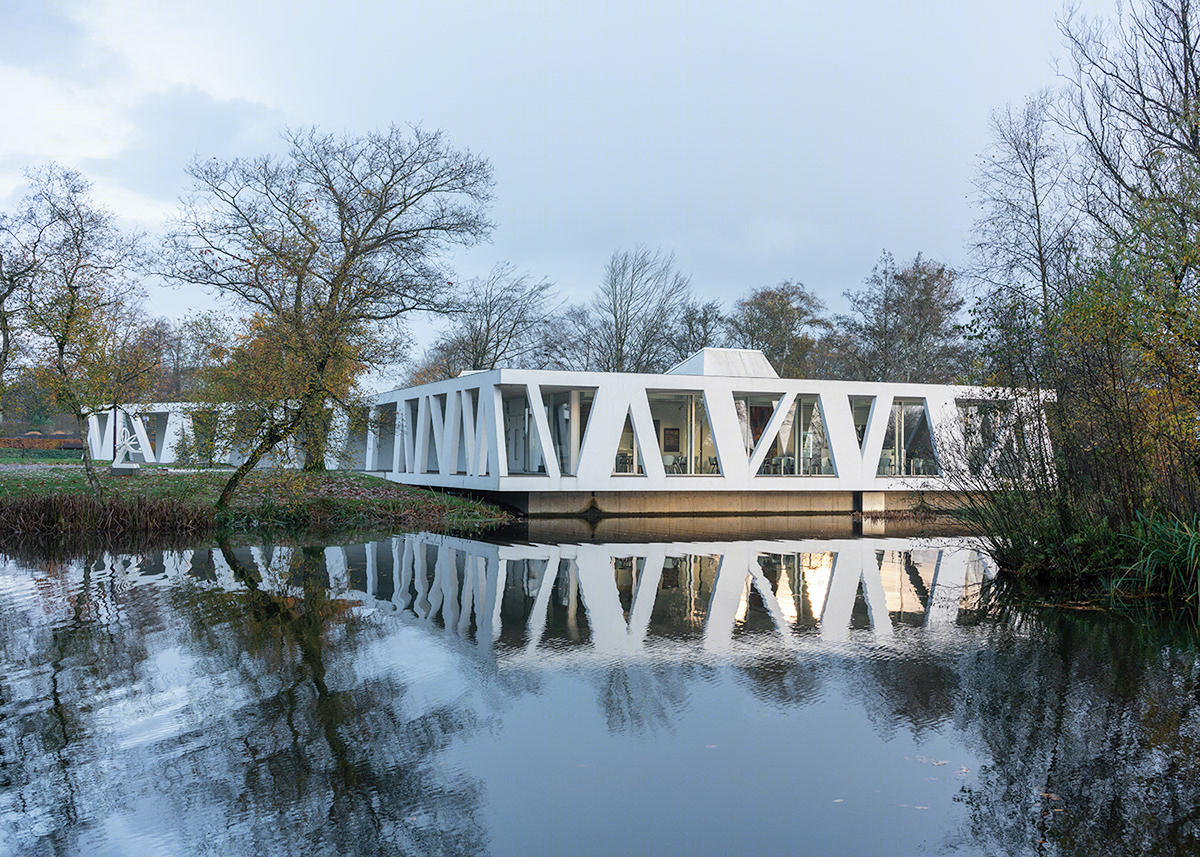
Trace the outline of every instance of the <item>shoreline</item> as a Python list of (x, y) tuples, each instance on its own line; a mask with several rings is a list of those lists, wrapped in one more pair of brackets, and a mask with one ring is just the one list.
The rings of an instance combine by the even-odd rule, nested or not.
[(93, 496), (82, 467), (72, 464), (0, 464), (0, 545), (7, 549), (110, 545), (131, 542), (195, 540), (217, 536), (272, 532), (294, 534), (390, 528), (459, 532), (481, 531), (506, 523), (511, 517), (501, 509), (478, 501), (406, 486), (347, 471), (304, 472), (291, 470), (262, 470), (251, 472), (228, 510), (219, 511), (214, 507), (229, 470), (176, 470), (146, 465), (133, 475), (117, 475), (102, 469), (103, 496)]

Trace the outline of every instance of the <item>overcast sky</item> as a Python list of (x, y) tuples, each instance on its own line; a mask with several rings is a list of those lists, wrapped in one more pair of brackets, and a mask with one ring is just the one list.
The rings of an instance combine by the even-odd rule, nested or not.
[[(659, 3), (305, 2), (122, 0), (91, 2), (0, 0), (0, 208), (10, 211), (23, 191), (23, 170), (51, 159), (84, 172), (96, 185), (97, 196), (131, 226), (158, 231), (187, 185), (183, 168), (193, 158), (248, 156), (278, 149), (283, 127), (315, 124), (325, 131), (359, 133), (397, 123), (444, 129), (451, 142), (491, 159), (496, 175), (493, 240), (455, 258), (460, 277), (484, 273), (502, 259), (555, 282), (566, 297), (583, 300), (596, 286), (611, 252), (644, 243), (671, 252), (700, 295), (730, 302), (751, 288), (798, 278), (839, 311), (844, 290), (859, 288), (884, 247), (904, 261), (919, 251), (956, 267), (964, 262), (974, 214), (970, 201), (975, 160), (988, 147), (988, 113), (1055, 81), (1053, 58), (1063, 54), (1052, 0)], [(155, 290), (151, 310), (170, 316), (209, 302), (202, 294)], [(1110, 0), (1081, 0), (1083, 12), (1109, 14)]]

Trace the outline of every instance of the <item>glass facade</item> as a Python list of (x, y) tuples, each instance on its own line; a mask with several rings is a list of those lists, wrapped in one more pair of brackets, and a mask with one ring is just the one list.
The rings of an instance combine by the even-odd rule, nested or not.
[(552, 443), (562, 475), (574, 475), (577, 470), (579, 451), (584, 436), (594, 397), (594, 390), (552, 390), (542, 389), (542, 396), (546, 409)]
[(758, 475), (807, 476), (835, 475), (836, 471), (821, 407), (817, 396), (796, 396), (760, 466)]
[(966, 401), (960, 400), (956, 402), (963, 433), (965, 458), (969, 472), (975, 476), (981, 475), (990, 462), (992, 469), (1000, 474), (1015, 476), (1021, 475), (1023, 456), (1018, 455), (1014, 426), (1013, 401)]
[(882, 450), (877, 469), (878, 476), (906, 476), (939, 475), (939, 469), (934, 450), (934, 444), (929, 416), (923, 399), (897, 399), (893, 400)]
[[(594, 397), (594, 389), (582, 390), (542, 390), (542, 398), (545, 409), (551, 444), (549, 454), (556, 458), (562, 475), (573, 475), (577, 468), (579, 452)], [(503, 412), (508, 470), (509, 474), (546, 474), (546, 451), (542, 448), (533, 411), (525, 387), (502, 389)]]
[(781, 399), (778, 395), (739, 394), (734, 395), (735, 409), (747, 455), (751, 455), (761, 441), (763, 434)]
[(524, 387), (502, 389), (502, 398), (508, 473), (513, 474), (546, 474), (546, 467), (533, 413)]
[(859, 445), (860, 450), (864, 448), (866, 430), (874, 401), (874, 397), (853, 396), (849, 397), (853, 421)]
[(658, 449), (653, 452), (660, 455), (667, 475), (720, 475), (721, 467), (703, 394), (688, 392), (673, 392), (648, 392), (647, 396), (657, 438)]
[(617, 450), (614, 463), (614, 474), (641, 475), (645, 474), (643, 457), (637, 441), (632, 422), (631, 416), (627, 413)]

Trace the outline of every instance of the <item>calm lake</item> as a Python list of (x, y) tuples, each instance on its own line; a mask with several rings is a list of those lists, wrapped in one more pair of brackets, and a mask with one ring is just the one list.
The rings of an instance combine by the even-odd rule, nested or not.
[(352, 854), (1094, 854), (1195, 853), (1200, 822), (1200, 668), (1193, 637), (1102, 613), (1028, 612), (1004, 607), (988, 596), (989, 563), (969, 544), (946, 539), (871, 538), (533, 544), (409, 534), (356, 545), (230, 547), (40, 563), (0, 556), (0, 854)]

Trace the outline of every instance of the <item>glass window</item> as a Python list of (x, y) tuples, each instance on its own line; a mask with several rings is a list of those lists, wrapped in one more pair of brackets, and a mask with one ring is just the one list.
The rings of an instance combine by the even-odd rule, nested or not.
[(672, 392), (648, 392), (650, 408), (658, 434), (658, 446), (667, 475), (719, 475), (721, 470), (703, 394), (694, 392)]
[(866, 432), (875, 397), (861, 397), (851, 396), (849, 399), (851, 407), (853, 421), (860, 449), (864, 448)]
[[(552, 391), (543, 389), (542, 394), (546, 410), (552, 443), (562, 475), (572, 475), (576, 472), (580, 449), (594, 397), (594, 390), (564, 390)], [(572, 425), (573, 414), (578, 425)]]
[(923, 399), (895, 399), (892, 404), (884, 442), (877, 470), (877, 476), (906, 476), (939, 475), (939, 467), (935, 456), (931, 425)]
[(752, 455), (760, 442), (763, 434), (780, 401), (780, 396), (745, 394), (734, 394), (734, 403), (744, 443), (748, 456)]
[(533, 413), (524, 387), (502, 388), (502, 401), (508, 472), (512, 474), (546, 474), (546, 467)]
[(835, 470), (831, 447), (829, 443), (818, 396), (797, 396), (781, 424), (779, 431), (760, 466), (759, 475), (835, 475)]
[(1023, 462), (1028, 456), (1018, 455), (1016, 434), (1013, 430), (1014, 407), (1012, 401), (965, 401), (959, 400), (957, 406), (963, 432), (966, 462), (970, 473), (978, 477), (990, 463), (995, 472), (1008, 476), (1021, 476), (1024, 469)]
[(627, 413), (622, 433), (619, 442), (615, 458), (614, 469), (614, 474), (644, 475), (645, 471), (641, 452), (632, 423), (631, 415)]

